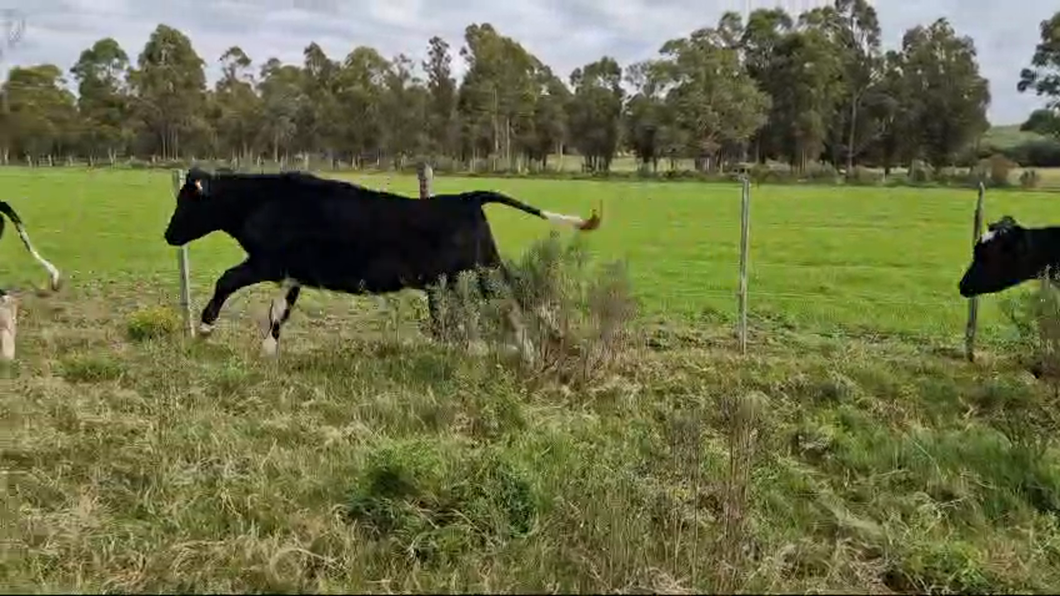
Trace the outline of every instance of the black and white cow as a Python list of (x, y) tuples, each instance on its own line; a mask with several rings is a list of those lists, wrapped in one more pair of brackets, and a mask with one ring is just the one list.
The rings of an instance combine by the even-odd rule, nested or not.
[[(504, 267), (482, 207), (487, 203), (499, 203), (555, 223), (563, 223), (585, 231), (597, 229), (602, 219), (596, 211), (589, 219), (543, 211), (497, 192), (477, 191), (437, 195), (426, 201), (297, 172), (276, 174), (212, 174), (193, 168), (187, 175), (163, 238), (172, 246), (180, 246), (219, 230), (234, 238), (248, 254), (246, 260), (224, 272), (216, 282), (213, 295), (201, 313), (200, 334), (209, 335), (226, 299), (238, 290), (262, 282), (282, 283), (284, 296), (273, 301), (262, 349), (268, 356), (276, 353), (282, 324), (286, 322), (303, 286), (353, 294), (382, 294), (407, 288), (425, 290), (444, 276), (451, 280), (460, 272)], [(428, 296), (432, 322), (437, 323), (438, 307), (430, 292)], [(480, 277), (480, 288), (489, 294), (489, 286)]]
[(988, 225), (988, 229), (978, 240), (973, 249), (973, 259), (960, 281), (958, 287), (961, 296), (966, 298), (984, 294), (996, 293), (1038, 277), (1048, 268), (1053, 281), (1060, 280), (1060, 227), (1026, 228), (1017, 223), (1013, 217), (1006, 215), (999, 220)]
[[(3, 288), (0, 288), (0, 360), (9, 361), (14, 359), (17, 324), (18, 305), (14, 295)], [(50, 291), (57, 291), (61, 284), (61, 275), (59, 270), (51, 263), (42, 257), (33, 246), (18, 214), (7, 202), (0, 200), (0, 237), (2, 239), (5, 225), (5, 218), (10, 219), (28, 252), (46, 269), (49, 275), (49, 283)], [(49, 289), (44, 289), (41, 293), (48, 293)]]

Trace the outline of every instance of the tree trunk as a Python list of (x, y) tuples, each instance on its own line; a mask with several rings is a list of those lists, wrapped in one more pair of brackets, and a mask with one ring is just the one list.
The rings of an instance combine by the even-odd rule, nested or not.
[(856, 129), (859, 99), (856, 93), (852, 101), (851, 112), (851, 117), (850, 130), (848, 139), (847, 158), (846, 175), (849, 179), (853, 172), (856, 134)]

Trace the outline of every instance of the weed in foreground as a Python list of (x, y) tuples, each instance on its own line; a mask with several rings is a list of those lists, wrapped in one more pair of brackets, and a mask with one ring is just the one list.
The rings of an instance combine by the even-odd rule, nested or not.
[[(611, 373), (624, 355), (638, 344), (634, 325), (637, 309), (624, 263), (614, 262), (594, 269), (585, 243), (579, 236), (563, 246), (557, 233), (553, 232), (547, 239), (537, 242), (520, 259), (506, 262), (507, 278), (498, 271), (467, 272), (430, 290), (437, 302), (441, 323), (439, 331), (444, 341), (465, 347), (484, 341), (498, 353), (500, 347), (514, 339), (530, 374), (550, 376), (566, 384), (581, 385)], [(496, 297), (487, 301), (483, 295), (483, 285)]]

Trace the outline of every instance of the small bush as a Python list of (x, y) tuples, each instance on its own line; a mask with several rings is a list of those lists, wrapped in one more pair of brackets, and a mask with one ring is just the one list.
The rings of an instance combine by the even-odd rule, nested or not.
[(848, 183), (858, 185), (873, 185), (878, 184), (883, 181), (883, 177), (882, 173), (874, 171), (861, 165), (853, 167), (853, 170), (847, 173), (847, 179)]
[(64, 358), (60, 365), (61, 376), (67, 381), (73, 383), (100, 383), (120, 379), (124, 373), (124, 368), (121, 363), (105, 355), (81, 354)]
[(127, 336), (134, 341), (144, 341), (172, 335), (179, 331), (181, 324), (180, 317), (170, 309), (164, 307), (156, 306), (137, 310), (130, 315), (126, 329)]
[(929, 182), (931, 179), (931, 174), (930, 170), (926, 164), (919, 160), (914, 160), (911, 164), (908, 171), (908, 181), (915, 184), (923, 184)]
[(1010, 175), (1012, 170), (1018, 165), (1003, 155), (998, 153), (993, 155), (986, 159), (980, 161), (979, 165), (976, 172), (978, 176), (989, 181), (990, 185), (996, 187), (1005, 187), (1010, 185)]
[(538, 503), (530, 484), (511, 462), (495, 451), (427, 440), (414, 440), (384, 446), (374, 450), (358, 479), (345, 509), (347, 519), (356, 522), (369, 538), (389, 543), (398, 551), (409, 554), (426, 563), (441, 564), (457, 560), (463, 555), (488, 543), (501, 543), (525, 536), (534, 526), (538, 513)]
[(565, 246), (560, 243), (558, 233), (553, 232), (549, 238), (533, 245), (519, 261), (510, 261), (505, 265), (510, 274), (510, 284), (496, 271), (480, 272), (487, 285), (495, 291), (496, 300), (483, 300), (477, 276), (469, 272), (432, 290), (438, 305), (442, 340), (466, 346), (478, 341), (501, 344), (515, 336), (526, 362), (538, 373), (553, 372), (565, 382), (580, 383), (607, 372), (621, 353), (631, 346), (635, 336), (630, 326), (637, 312), (626, 269), (623, 263), (611, 263), (596, 269), (590, 268), (590, 256), (579, 236)]
[(1052, 284), (1039, 283), (1034, 291), (1002, 303), (1002, 310), (1015, 332), (1010, 346), (1018, 361), (1052, 389), (1050, 396), (1023, 386), (1018, 391), (990, 386), (986, 388), (987, 393), (981, 400), (994, 417), (996, 427), (1015, 445), (1025, 450), (1038, 461), (1053, 443), (1060, 427), (1060, 291)]
[(1033, 291), (1017, 295), (1002, 302), (1001, 307), (1014, 332), (1012, 347), (1018, 357), (1030, 363), (1037, 377), (1053, 381), (1060, 380), (1060, 291), (1054, 283), (1045, 283), (1040, 277)]
[(807, 180), (818, 182), (822, 181), (837, 182), (839, 178), (838, 172), (835, 167), (830, 164), (822, 163), (812, 163), (807, 166), (802, 176)]
[(1033, 169), (1028, 169), (1021, 172), (1019, 179), (1020, 186), (1025, 189), (1034, 189), (1039, 187), (1040, 183), (1040, 177), (1037, 171)]

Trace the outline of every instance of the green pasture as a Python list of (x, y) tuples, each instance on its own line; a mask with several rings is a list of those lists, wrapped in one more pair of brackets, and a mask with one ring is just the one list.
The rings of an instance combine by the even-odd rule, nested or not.
[[(749, 275), (751, 319), (758, 324), (779, 324), (805, 331), (920, 335), (956, 339), (962, 334), (968, 304), (956, 293), (957, 282), (970, 257), (971, 221), (976, 193), (965, 190), (766, 186), (752, 189), (751, 253)], [(549, 210), (585, 214), (602, 201), (605, 224), (587, 239), (593, 252), (603, 259), (626, 259), (646, 315), (695, 323), (729, 323), (735, 319), (738, 270), (740, 190), (737, 185), (440, 178), (435, 181), (435, 193), (489, 187)], [(177, 286), (174, 250), (160, 238), (173, 206), (170, 173), (162, 171), (4, 169), (0, 171), (0, 195), (10, 201), (23, 216), (40, 251), (67, 272), (70, 283), (85, 286), (118, 283), (173, 284), (175, 299)], [(238, 245), (219, 233), (190, 245), (194, 299), (197, 310), (220, 272), (243, 258)], [(996, 191), (986, 197), (986, 220), (1008, 213), (1027, 225), (1050, 224), (1055, 197), (1047, 192)], [(532, 241), (549, 233), (549, 225), (502, 206), (489, 206), (488, 215), (503, 252), (514, 257)], [(13, 237), (0, 245), (5, 284), (24, 285), (41, 277), (37, 268)], [(346, 174), (346, 179), (411, 194), (417, 191), (414, 177)], [(985, 341), (997, 336), (1004, 325), (998, 308), (1001, 297), (984, 298), (981, 329)]]
[[(356, 308), (363, 299), (306, 291), (285, 330), (279, 359), (262, 358), (251, 318), (276, 290), (259, 286), (230, 298), (213, 337), (186, 342), (172, 310), (178, 295), (175, 252), (161, 237), (172, 207), (169, 172), (0, 169), (0, 196), (14, 203), (43, 254), (67, 272), (69, 285), (60, 296), (23, 301), (16, 362), (0, 365), (0, 469), (6, 473), (0, 582), (13, 593), (1051, 593), (1060, 585), (1060, 479), (1055, 388), (1032, 377), (1014, 350), (991, 346), (972, 364), (957, 354), (967, 307), (955, 287), (969, 256), (974, 191), (766, 186), (752, 190), (751, 349), (741, 357), (725, 337), (736, 308), (739, 187), (726, 185), (440, 178), (435, 191), (493, 187), (550, 210), (585, 214), (602, 200), (605, 225), (586, 239), (600, 258), (625, 258), (647, 317), (673, 322), (634, 346), (607, 344), (615, 359), (583, 385), (448, 347), (393, 327), (392, 309)], [(216, 276), (243, 256), (231, 240), (217, 235), (190, 246), (196, 317)], [(987, 196), (987, 219), (1010, 213), (1029, 226), (1051, 223), (1053, 194), (1000, 191)], [(503, 251), (514, 257), (550, 227), (516, 211), (493, 205), (487, 210)], [(44, 276), (11, 233), (0, 244), (0, 282), (24, 287)], [(984, 298), (981, 325), (987, 340), (1008, 332), (996, 297)], [(365, 184), (415, 193), (416, 179), (353, 176)], [(589, 370), (589, 361), (575, 360), (566, 370)]]

